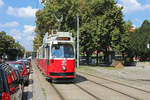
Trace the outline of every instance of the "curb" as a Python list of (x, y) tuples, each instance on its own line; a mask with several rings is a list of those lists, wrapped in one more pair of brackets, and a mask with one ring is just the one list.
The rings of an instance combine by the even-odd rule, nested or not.
[(33, 86), (32, 88), (33, 84), (33, 74), (30, 74), (29, 79), (29, 83), (28, 87), (27, 91), (28, 89), (27, 100), (32, 100), (33, 96)]

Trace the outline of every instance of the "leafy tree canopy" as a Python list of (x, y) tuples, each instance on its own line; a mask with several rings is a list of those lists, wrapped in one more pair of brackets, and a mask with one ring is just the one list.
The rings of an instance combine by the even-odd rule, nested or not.
[[(17, 42), (14, 41), (16, 40), (12, 37), (6, 34), (7, 33), (3, 31), (1, 32), (0, 33), (0, 56), (1, 58), (4, 54), (8, 56), (8, 57), (12, 56), (12, 58), (15, 59), (16, 56), (18, 56), (22, 57), (24, 55), (24, 51), (25, 51), (24, 47), (22, 46)], [(11, 55), (11, 53), (12, 49), (16, 49), (17, 50), (17, 54), (16, 52), (13, 56)]]

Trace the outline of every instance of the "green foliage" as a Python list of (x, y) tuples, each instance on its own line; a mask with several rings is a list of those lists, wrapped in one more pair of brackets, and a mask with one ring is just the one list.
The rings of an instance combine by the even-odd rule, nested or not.
[[(78, 11), (79, 3), (75, 0), (49, 0), (44, 3), (44, 9), (42, 10), (37, 11), (36, 16), (36, 28), (35, 32), (37, 33), (36, 37), (34, 41), (34, 43), (37, 43), (34, 46), (34, 51), (36, 51), (41, 44), (43, 41), (44, 36), (48, 31), (49, 35), (53, 29), (54, 30), (58, 29), (59, 25), (59, 23), (56, 18), (61, 19), (62, 15), (63, 17), (63, 21), (62, 19), (60, 30), (58, 31), (68, 31), (74, 33), (75, 33), (76, 27), (76, 15)], [(38, 44), (39, 46), (37, 46)]]
[(130, 37), (129, 42), (128, 48), (128, 52), (127, 52), (130, 57), (136, 56), (137, 57), (141, 58), (142, 62), (144, 59), (145, 61), (148, 56), (150, 52), (150, 49), (147, 48), (147, 44), (150, 44), (150, 22), (147, 20), (145, 20), (141, 26), (141, 27), (137, 29), (133, 32), (131, 33), (129, 37)]
[(89, 54), (87, 55), (91, 55), (94, 52), (92, 51), (96, 51), (98, 52), (103, 51), (107, 60), (108, 55), (107, 54), (110, 47), (114, 49), (112, 50), (123, 50), (122, 42), (123, 44), (122, 38), (125, 33), (126, 35), (125, 30), (124, 23), (122, 16), (123, 18), (122, 11), (121, 13), (122, 8), (118, 7), (115, 2), (114, 0), (95, 0), (92, 2), (89, 0), (89, 2), (85, 2), (85, 5), (89, 5), (84, 8), (83, 8), (80, 13), (81, 13), (81, 33), (80, 37), (81, 41), (80, 40), (80, 45), (82, 48), (82, 52), (85, 52)]
[[(0, 33), (0, 57), (2, 57), (5, 53), (8, 57), (8, 59), (11, 55), (15, 60), (16, 55), (17, 56), (22, 57), (24, 55), (24, 51), (25, 51), (24, 47), (19, 44), (20, 43), (15, 42), (14, 38), (6, 34), (7, 33), (3, 31), (1, 32)], [(16, 49), (15, 52), (18, 52), (16, 53), (12, 56), (11, 53), (12, 49)]]
[(33, 47), (35, 48), (33, 48), (35, 52), (39, 49), (38, 48), (42, 45), (42, 40), (43, 40), (39, 34), (37, 34), (36, 37), (35, 37), (33, 42), (34, 46)]

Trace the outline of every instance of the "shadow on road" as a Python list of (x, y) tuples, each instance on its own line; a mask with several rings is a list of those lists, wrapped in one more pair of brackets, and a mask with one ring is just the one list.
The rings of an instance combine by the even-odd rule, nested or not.
[(61, 79), (53, 80), (53, 82), (51, 83), (58, 84), (75, 84), (80, 83), (88, 80), (83, 76), (77, 74), (76, 77), (77, 78), (71, 79)]
[(83, 76), (77, 74), (75, 80), (74, 78), (74, 83), (80, 83), (88, 80)]

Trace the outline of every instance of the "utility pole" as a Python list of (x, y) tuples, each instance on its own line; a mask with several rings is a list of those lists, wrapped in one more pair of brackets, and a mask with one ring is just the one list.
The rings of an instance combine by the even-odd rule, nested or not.
[(79, 67), (79, 13), (77, 13), (77, 67)]

